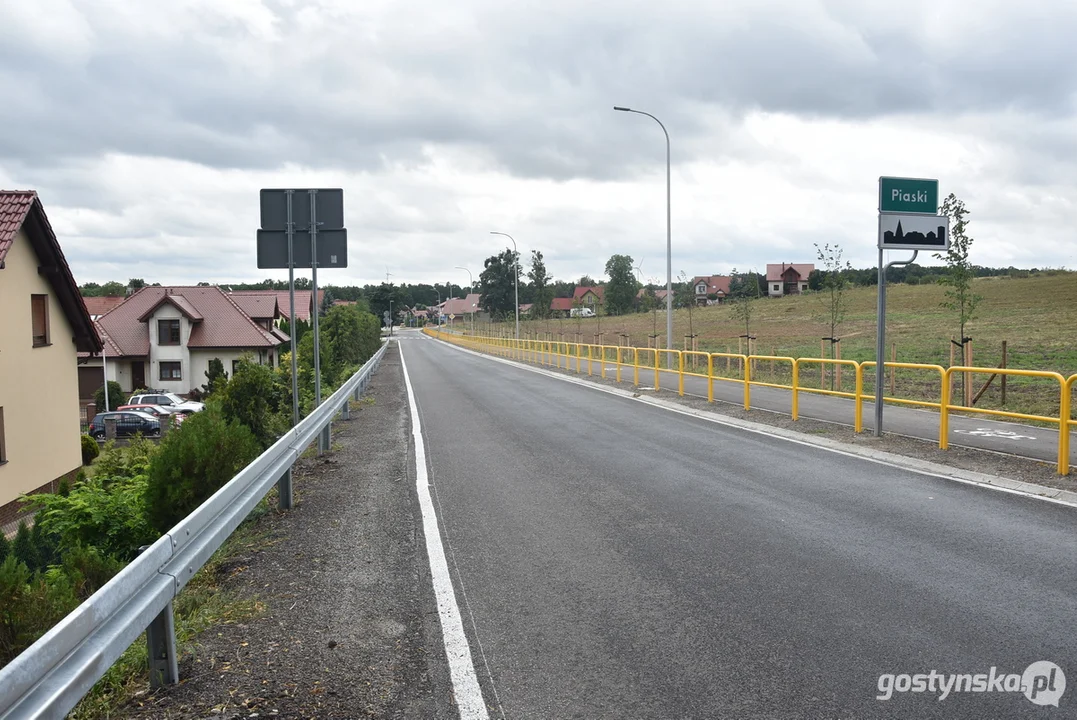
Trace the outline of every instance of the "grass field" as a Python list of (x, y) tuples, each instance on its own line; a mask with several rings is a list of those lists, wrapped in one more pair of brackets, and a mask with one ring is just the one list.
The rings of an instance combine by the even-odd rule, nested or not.
[[(1007, 367), (1054, 371), (1067, 376), (1077, 373), (1077, 273), (1061, 272), (1028, 278), (980, 278), (974, 281), (974, 292), (984, 297), (965, 333), (973, 338), (973, 364), (993, 368), (1001, 362), (1002, 341), (1008, 341)], [(959, 335), (955, 312), (941, 308), (945, 287), (937, 285), (891, 285), (888, 292), (887, 360), (893, 342), (898, 361), (950, 365), (950, 338)], [(823, 295), (809, 294), (756, 301), (750, 329), (755, 338), (755, 353), (795, 357), (820, 357), (820, 338), (828, 333)], [(652, 313), (612, 317), (521, 321), (521, 334), (527, 338), (550, 332), (554, 339), (574, 340), (578, 332), (585, 342), (594, 342), (601, 331), (603, 344), (616, 345), (622, 332), (633, 346), (647, 347), (656, 322)], [(842, 358), (860, 361), (875, 359), (876, 288), (854, 288), (849, 291), (848, 313), (837, 333), (841, 339)], [(738, 353), (738, 336), (745, 332), (726, 305), (692, 309), (691, 323), (700, 351)], [(1010, 377), (1008, 381), (1006, 410), (1058, 416), (1059, 388), (1049, 380)], [(922, 371), (897, 370), (895, 396), (938, 401), (939, 381)], [(674, 311), (674, 334), (680, 349), (689, 330), (689, 310)], [(997, 378), (976, 407), (1001, 408), (1000, 382)], [(760, 379), (782, 380), (789, 372), (765, 363)], [(664, 342), (665, 310), (657, 313), (657, 333)], [(843, 372), (842, 389), (852, 390), (852, 373)], [(977, 391), (987, 379), (987, 375), (973, 378), (972, 386)], [(804, 379), (818, 385), (822, 378), (817, 370)], [(874, 388), (873, 377), (865, 377), (865, 389)], [(961, 399), (958, 382), (954, 400)]]

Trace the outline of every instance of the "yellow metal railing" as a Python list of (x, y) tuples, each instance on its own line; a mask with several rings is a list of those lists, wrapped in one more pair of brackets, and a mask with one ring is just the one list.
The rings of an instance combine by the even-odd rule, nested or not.
[[(655, 391), (660, 389), (662, 371), (678, 375), (678, 394), (684, 396), (684, 376), (701, 378), (707, 381), (707, 400), (714, 402), (714, 384), (716, 380), (739, 383), (743, 386), (743, 407), (751, 410), (751, 387), (756, 386), (791, 390), (791, 419), (799, 419), (800, 393), (807, 393), (847, 398), (854, 401), (854, 432), (863, 431), (863, 402), (874, 397), (864, 392), (864, 377), (876, 366), (874, 361), (857, 362), (852, 360), (756, 355), (601, 345), (560, 341), (515, 340), (511, 338), (467, 335), (423, 327), (423, 333), (446, 341), (503, 356), (569, 371), (575, 359), (575, 373), (582, 374), (585, 363), (587, 375), (594, 375), (596, 364), (601, 377), (606, 378), (608, 365), (615, 367), (617, 383), (622, 381), (622, 370), (632, 367), (632, 385), (639, 387), (641, 370), (653, 373)], [(885, 362), (883, 368), (926, 371), (939, 378), (939, 402), (886, 396), (884, 402), (937, 409), (939, 413), (939, 448), (948, 449), (950, 414), (954, 411), (1055, 424), (1059, 431), (1057, 470), (1060, 475), (1069, 474), (1070, 432), (1077, 427), (1077, 420), (1072, 417), (1074, 388), (1077, 384), (1077, 373), (1067, 378), (1056, 372), (1002, 368), (956, 367), (946, 368), (931, 364)], [(1058, 417), (956, 405), (951, 400), (951, 378), (956, 373), (1002, 374), (1052, 380), (1060, 386)], [(853, 391), (805, 386), (800, 379), (806, 366), (852, 367), (855, 382)], [(790, 365), (790, 384), (753, 378), (760, 363)], [(739, 377), (730, 376), (736, 366)]]

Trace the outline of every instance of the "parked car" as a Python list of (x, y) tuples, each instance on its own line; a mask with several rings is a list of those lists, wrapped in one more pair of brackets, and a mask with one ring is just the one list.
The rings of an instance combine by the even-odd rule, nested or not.
[(175, 422), (177, 425), (182, 423), (183, 419), (193, 411), (179, 409), (175, 406), (168, 407), (148, 404), (137, 404), (135, 405), (124, 405), (116, 408), (117, 411), (134, 410), (149, 413), (160, 420), (175, 416)]
[(159, 436), (161, 430), (160, 421), (154, 416), (145, 412), (128, 410), (107, 412), (95, 415), (89, 429), (89, 434), (97, 440), (105, 438), (105, 419), (112, 418), (117, 419), (116, 430), (117, 437), (130, 437), (140, 433), (145, 436)]
[(581, 318), (595, 317), (595, 311), (588, 307), (580, 307), (570, 309), (570, 317), (583, 317)]
[(140, 405), (144, 404), (155, 405), (167, 408), (174, 408), (181, 411), (198, 412), (204, 410), (205, 406), (204, 403), (194, 401), (186, 400), (173, 393), (167, 392), (151, 392), (132, 396), (127, 403), (130, 405)]

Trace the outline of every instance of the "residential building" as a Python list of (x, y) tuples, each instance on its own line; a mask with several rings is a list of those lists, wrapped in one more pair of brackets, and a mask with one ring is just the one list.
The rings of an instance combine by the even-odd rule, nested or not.
[(458, 320), (470, 322), (474, 319), (476, 321), (489, 321), (489, 314), (482, 310), (480, 303), (482, 297), (477, 293), (470, 293), (464, 298), (449, 298), (442, 302), (439, 307), (443, 318), (443, 322), (452, 325)]
[(565, 298), (552, 298), (550, 308), (553, 317), (569, 317), (571, 311), (575, 306), (575, 302), (574, 298), (567, 297)]
[[(289, 342), (289, 337), (274, 325), (279, 313), (273, 295), (259, 301), (230, 296), (215, 286), (144, 287), (127, 298), (123, 303), (99, 318), (96, 324), (105, 345), (104, 353), (108, 379), (119, 383), (125, 393), (148, 387), (184, 394), (205, 384), (210, 361), (219, 358), (229, 374), (234, 372), (241, 357), (249, 353), (256, 362), (273, 366), (278, 365), (281, 346)], [(101, 377), (100, 359), (89, 359), (87, 363)], [(240, 304), (244, 304), (255, 317), (244, 311)]]
[[(290, 305), (290, 294), (288, 290), (238, 290), (227, 293), (232, 297), (243, 296), (270, 296), (276, 298), (279, 314), (277, 324), (283, 321), (289, 321)], [(310, 322), (314, 306), (312, 300), (313, 294), (312, 290), (294, 290), (295, 312), (297, 319), (301, 321)], [(319, 308), (324, 300), (324, 290), (318, 290)]]
[(779, 263), (781, 264), (767, 264), (767, 270), (766, 279), (769, 297), (777, 297), (793, 294), (799, 294), (807, 291), (809, 275), (815, 269), (813, 264)]
[(729, 296), (731, 279), (729, 276), (714, 275), (710, 276), (698, 276), (692, 279), (692, 284), (696, 305), (709, 305), (721, 303)]
[(584, 307), (589, 308), (597, 314), (604, 301), (604, 286), (578, 286), (574, 288), (573, 300), (577, 307)]
[(17, 496), (26, 493), (57, 490), (62, 479), (73, 479), (82, 464), (79, 416), (77, 354), (100, 352), (102, 346), (57, 239), (35, 191), (0, 191), (0, 306), (5, 314), (0, 326), (0, 525), (13, 519), (18, 511)]
[(83, 296), (82, 300), (92, 320), (96, 321), (101, 316), (120, 304), (125, 300), (125, 296), (105, 296), (89, 297)]

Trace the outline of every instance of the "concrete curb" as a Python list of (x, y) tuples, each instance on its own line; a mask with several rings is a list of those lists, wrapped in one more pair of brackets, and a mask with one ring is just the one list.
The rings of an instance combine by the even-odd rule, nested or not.
[(716, 413), (687, 407), (674, 402), (592, 382), (583, 377), (574, 377), (513, 360), (494, 356), (446, 343), (450, 347), (456, 350), (546, 376), (670, 411), (699, 418), (707, 421), (824, 449), (932, 476), (1027, 496), (1077, 508), (1077, 492), (1069, 491), (953, 467), (893, 453), (873, 449)]

